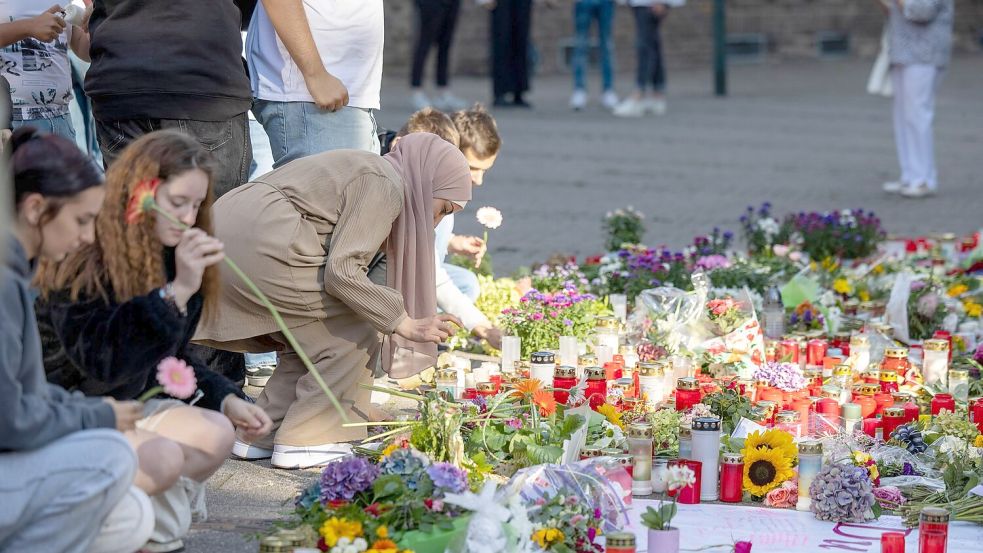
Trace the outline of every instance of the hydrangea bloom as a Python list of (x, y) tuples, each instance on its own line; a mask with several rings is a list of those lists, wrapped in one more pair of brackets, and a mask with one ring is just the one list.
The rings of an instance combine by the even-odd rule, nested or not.
[(325, 467), (321, 475), (320, 484), (320, 499), (323, 504), (337, 500), (351, 501), (360, 492), (368, 489), (380, 474), (379, 468), (363, 458), (352, 456), (333, 462)]
[(462, 493), (468, 488), (467, 477), (467, 473), (462, 469), (450, 463), (442, 462), (431, 465), (426, 470), (436, 489), (443, 493)]
[(754, 380), (765, 380), (772, 386), (788, 392), (795, 391), (805, 388), (807, 384), (801, 369), (797, 364), (776, 362), (770, 362), (757, 369), (753, 376)]
[(832, 464), (824, 467), (810, 486), (811, 510), (819, 520), (834, 522), (848, 522), (859, 523), (874, 519), (873, 506), (876, 500), (871, 482), (866, 470), (856, 466), (840, 464)]
[(421, 479), (430, 463), (430, 460), (423, 454), (411, 448), (407, 448), (396, 450), (382, 461), (379, 466), (383, 474), (390, 475), (397, 475), (402, 477), (404, 482), (410, 490), (417, 490)]

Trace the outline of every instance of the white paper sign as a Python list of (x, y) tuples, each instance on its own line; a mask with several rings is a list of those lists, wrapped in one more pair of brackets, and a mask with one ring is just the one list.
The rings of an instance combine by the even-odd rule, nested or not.
[(968, 491), (968, 493), (983, 497), (983, 485), (979, 485)]
[[(918, 552), (918, 530), (904, 528), (900, 516), (883, 516), (878, 520), (860, 524), (832, 523), (817, 520), (813, 514), (794, 510), (712, 504), (686, 505), (678, 504), (678, 514), (672, 519), (672, 526), (680, 530), (680, 552), (693, 552), (697, 550), (724, 552), (731, 550), (735, 541), (751, 541), (753, 553), (834, 553), (838, 552), (877, 553), (881, 552), (880, 535), (886, 532), (906, 532), (906, 551)], [(954, 521), (949, 529), (948, 553), (979, 553), (983, 537), (983, 526)], [(631, 529), (637, 534), (637, 552), (647, 552), (647, 529), (641, 524), (640, 517), (648, 506), (658, 506), (658, 501), (635, 499), (630, 508)]]

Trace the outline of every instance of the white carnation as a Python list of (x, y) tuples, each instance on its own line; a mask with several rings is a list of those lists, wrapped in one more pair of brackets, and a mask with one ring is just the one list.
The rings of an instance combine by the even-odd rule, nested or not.
[(501, 213), (497, 208), (485, 206), (479, 209), (476, 214), (476, 217), (479, 223), (489, 229), (497, 229), (502, 224), (503, 218)]

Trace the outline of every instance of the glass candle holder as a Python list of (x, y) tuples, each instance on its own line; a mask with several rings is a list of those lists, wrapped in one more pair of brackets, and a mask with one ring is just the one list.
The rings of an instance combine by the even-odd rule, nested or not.
[(798, 398), (792, 401), (792, 410), (798, 413), (799, 427), (799, 436), (806, 436), (810, 435), (809, 420), (809, 415), (812, 404), (811, 400), (807, 398)]
[[(899, 385), (898, 383), (899, 377), (896, 373), (889, 371), (881, 371), (879, 375), (879, 381), (882, 394), (883, 393), (888, 393), (892, 394), (899, 391)], [(892, 397), (892, 404), (893, 402), (893, 395)]]
[(604, 369), (600, 367), (589, 367), (585, 369), (586, 381), (586, 393), (590, 407), (595, 410), (601, 405), (605, 403), (607, 395), (607, 381), (605, 377)]
[(969, 398), (969, 371), (960, 369), (955, 369), (948, 372), (948, 381), (947, 385), (949, 394), (957, 401), (968, 402)]
[(952, 395), (940, 393), (934, 396), (931, 401), (931, 412), (932, 416), (938, 415), (943, 409), (951, 412), (955, 412), (956, 405), (955, 400)]
[(719, 470), (721, 423), (721, 419), (717, 417), (700, 417), (693, 420), (692, 427), (692, 459), (702, 464), (703, 475), (700, 494), (701, 501), (716, 501), (719, 496)]
[(512, 373), (516, 372), (516, 365), (521, 359), (521, 339), (517, 336), (504, 336), (502, 339), (501, 357), (502, 361), (502, 371), (506, 373)]
[(702, 478), (702, 464), (694, 460), (681, 458), (671, 464), (681, 466), (685, 466), (691, 469), (695, 476), (695, 483), (690, 486), (686, 486), (677, 490), (669, 492), (669, 495), (677, 497), (677, 502), (683, 504), (700, 504), (700, 494)]
[(576, 367), (578, 363), (579, 345), (576, 337), (572, 336), (559, 336), (559, 362), (564, 365)]
[(799, 414), (797, 411), (789, 410), (780, 411), (776, 416), (775, 421), (776, 428), (785, 432), (797, 439), (801, 436), (801, 427), (799, 419)]
[(841, 364), (834, 368), (833, 377), (833, 384), (834, 384), (842, 389), (848, 389), (851, 387), (853, 376), (853, 370), (849, 364)]
[(891, 371), (897, 374), (902, 375), (906, 373), (910, 367), (908, 359), (908, 348), (897, 347), (895, 348), (886, 348), (881, 366), (881, 371)]
[(642, 397), (648, 407), (654, 408), (666, 398), (667, 392), (664, 385), (665, 379), (664, 364), (645, 362), (638, 363), (637, 376), (640, 396)]
[(576, 368), (571, 366), (561, 366), (554, 369), (553, 386), (554, 389), (553, 394), (556, 402), (565, 406), (569, 398), (569, 390), (577, 385), (576, 372)]
[(899, 407), (905, 410), (905, 423), (910, 422), (917, 421), (919, 414), (919, 409), (914, 400), (914, 395), (904, 392), (897, 392), (892, 395), (894, 399), (894, 407)]
[(776, 355), (778, 361), (796, 364), (800, 363), (800, 358), (799, 354), (800, 350), (798, 341), (794, 339), (784, 339), (779, 342)]
[(801, 441), (798, 446), (798, 499), (796, 505), (796, 510), (803, 511), (809, 511), (811, 502), (809, 495), (809, 489), (812, 483), (822, 468), (822, 442), (817, 440)]
[(844, 427), (844, 433), (851, 435), (860, 427), (863, 418), (862, 413), (862, 409), (860, 405), (856, 403), (848, 403), (843, 405), (841, 410)]
[(580, 449), (580, 459), (583, 460), (601, 456), (601, 449), (596, 447), (585, 447)]
[(675, 406), (677, 411), (684, 411), (700, 402), (701, 398), (701, 394), (698, 381), (695, 378), (687, 377), (677, 379)]
[(679, 429), (678, 447), (679, 453), (679, 458), (684, 459), (690, 458), (692, 454), (692, 432), (690, 427), (688, 426), (681, 425)]
[(827, 435), (839, 433), (841, 408), (836, 399), (826, 397), (819, 400), (817, 404), (817, 413), (818, 417), (817, 428), (817, 432), (821, 435)]
[(949, 365), (949, 344), (947, 340), (939, 339), (931, 339), (923, 341), (923, 358), (922, 373), (925, 385), (938, 385), (944, 388), (947, 386), (947, 376)]
[(494, 382), (478, 382), (476, 385), (476, 389), (477, 395), (487, 398), (494, 395), (496, 392), (496, 388)]
[(437, 393), (449, 401), (455, 401), (458, 397), (458, 385), (457, 370), (450, 368), (446, 369), (441, 369), (436, 372), (435, 379), (435, 388)]
[(578, 366), (577, 375), (578, 381), (582, 379), (586, 368), (591, 367), (598, 366), (597, 356), (591, 353), (581, 355), (578, 359), (577, 368)]
[(877, 405), (877, 410), (875, 411), (875, 415), (881, 415), (886, 408), (893, 406), (894, 402), (893, 396), (890, 393), (882, 392), (874, 395), (874, 399)]
[(636, 535), (630, 532), (613, 532), (607, 534), (605, 540), (605, 549), (606, 553), (636, 553)]
[(555, 360), (555, 355), (551, 352), (536, 352), (531, 355), (530, 362), (530, 379), (539, 380), (543, 387), (552, 387), (554, 373), (556, 365)]
[(849, 354), (855, 371), (859, 373), (866, 371), (870, 363), (870, 344), (867, 336), (861, 335), (855, 335), (850, 338)]
[(653, 493), (660, 494), (666, 492), (667, 487), (666, 476), (667, 478), (668, 465), (671, 459), (669, 457), (661, 456), (657, 456), (653, 459), (652, 480), (652, 487)]
[(884, 441), (890, 440), (892, 434), (897, 427), (905, 424), (905, 413), (904, 408), (891, 406), (883, 411), (881, 419), (881, 427)]
[(742, 454), (738, 453), (724, 453), (721, 470), (720, 501), (731, 503), (741, 503), (743, 495), (743, 484), (744, 458)]
[(632, 495), (652, 495), (652, 470), (653, 428), (651, 424), (645, 423), (633, 423), (628, 426), (627, 433), (629, 453), (632, 457)]
[[(619, 450), (617, 453), (608, 455), (613, 459), (622, 467), (623, 467), (629, 476), (633, 478), (634, 462), (632, 455), (623, 453)], [(602, 454), (604, 453), (602, 449)]]
[(824, 340), (820, 339), (812, 339), (807, 342), (807, 354), (806, 365), (809, 367), (821, 367), (824, 359), (826, 356), (828, 347), (828, 343)]
[(872, 438), (882, 439), (881, 423), (881, 419), (875, 418), (864, 418), (862, 424), (863, 432)]
[(943, 508), (933, 507), (927, 507), (921, 510), (919, 521), (919, 553), (945, 553), (947, 545), (949, 518), (949, 512)]
[(905, 553), (905, 534), (898, 532), (886, 532), (881, 535), (881, 553)]

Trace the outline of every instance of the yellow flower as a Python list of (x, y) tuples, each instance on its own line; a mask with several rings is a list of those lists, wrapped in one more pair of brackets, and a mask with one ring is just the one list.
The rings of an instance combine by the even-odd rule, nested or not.
[(948, 289), (947, 294), (951, 297), (957, 297), (961, 295), (969, 290), (968, 286), (964, 284), (955, 284)]
[(612, 405), (606, 403), (599, 406), (596, 410), (596, 412), (602, 415), (612, 424), (617, 426), (623, 430), (624, 428), (624, 424), (621, 417), (621, 413)]
[(868, 291), (866, 290), (860, 290), (858, 294), (859, 299), (864, 302), (870, 301), (870, 295)]
[(563, 542), (566, 536), (559, 530), (555, 528), (546, 528), (535, 531), (530, 539), (538, 544), (541, 549), (546, 550), (555, 545)]
[(981, 434), (976, 437), (974, 441), (973, 446), (979, 448), (983, 448), (983, 434)]
[(876, 464), (872, 464), (865, 467), (868, 471), (869, 477), (872, 483), (877, 481), (879, 478), (879, 470)]
[(834, 257), (828, 257), (823, 260), (821, 266), (829, 272), (833, 271), (839, 267), (839, 263)]
[(883, 264), (879, 264), (875, 266), (874, 266), (872, 270), (873, 274), (878, 275), (883, 274), (885, 270)]
[(384, 524), (383, 526), (378, 527), (375, 533), (377, 537), (381, 539), (385, 539), (389, 538), (389, 533), (387, 528)]
[(762, 497), (772, 490), (780, 486), (784, 482), (794, 477), (795, 473), (791, 466), (791, 459), (782, 454), (780, 450), (763, 447), (758, 449), (747, 449), (743, 450), (745, 457), (743, 484), (744, 489), (754, 496)]
[(398, 545), (394, 542), (388, 539), (384, 539), (374, 542), (370, 548), (366, 550), (366, 553), (398, 553)]
[(362, 524), (357, 521), (350, 521), (346, 519), (340, 519), (336, 517), (332, 517), (324, 522), (320, 529), (320, 535), (329, 547), (334, 547), (340, 538), (347, 538), (353, 541), (356, 537), (360, 537), (363, 531)]
[(399, 448), (399, 446), (395, 443), (388, 445), (382, 452), (381, 455), (383, 458), (387, 457)]
[(964, 302), (964, 306), (967, 316), (973, 318), (979, 318), (983, 313), (983, 305), (979, 304), (972, 300), (968, 300)]
[(867, 461), (871, 460), (871, 456), (868, 454), (861, 451), (853, 451), (853, 459), (855, 463), (859, 466), (866, 465)]
[(851, 284), (844, 278), (839, 278), (833, 281), (833, 290), (840, 294), (848, 295), (853, 292), (853, 288)]
[(745, 450), (769, 449), (779, 451), (783, 456), (788, 458), (791, 466), (791, 460), (797, 458), (798, 450), (793, 438), (790, 434), (778, 429), (772, 429), (764, 432), (756, 431), (751, 433), (745, 440)]

